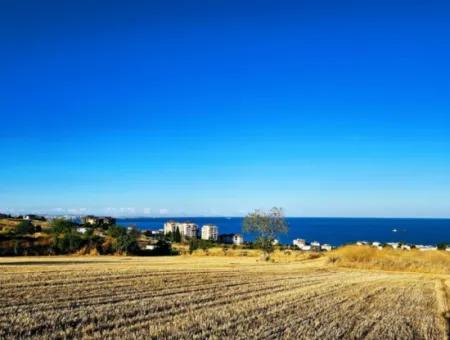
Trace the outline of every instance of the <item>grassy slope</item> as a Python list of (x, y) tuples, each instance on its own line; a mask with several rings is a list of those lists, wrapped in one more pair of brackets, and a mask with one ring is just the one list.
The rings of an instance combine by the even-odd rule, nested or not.
[(257, 257), (189, 256), (149, 258), (111, 257), (25, 257), (0, 259), (0, 337), (17, 337), (31, 335), (44, 338), (59, 336), (83, 336), (97, 338), (114, 337), (119, 338), (159, 336), (181, 338), (204, 337), (233, 338), (360, 338), (444, 339), (447, 333), (447, 324), (443, 315), (448, 312), (448, 293), (449, 275), (406, 273), (396, 273), (342, 269), (328, 262), (326, 257), (310, 260), (275, 263), (260, 262)]
[(424, 252), (416, 250), (409, 251), (397, 250), (386, 248), (379, 250), (375, 248), (366, 246), (346, 246), (328, 254), (329, 260), (339, 266), (351, 268), (370, 269), (375, 269), (393, 271), (400, 271), (443, 274), (450, 274), (450, 252), (442, 251), (432, 251)]
[[(0, 219), (0, 232), (6, 232), (13, 231), (18, 224), (23, 221), (22, 219), (6, 218), (2, 218), (4, 219)], [(31, 220), (32, 224), (36, 226), (40, 226), (43, 228), (48, 228), (49, 224), (47, 221)]]

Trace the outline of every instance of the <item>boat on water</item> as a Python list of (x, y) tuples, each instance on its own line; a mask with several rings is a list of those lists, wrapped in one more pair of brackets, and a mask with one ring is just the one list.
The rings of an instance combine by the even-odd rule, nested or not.
[(396, 233), (398, 231), (395, 227), (393, 230), (392, 228), (392, 232)]

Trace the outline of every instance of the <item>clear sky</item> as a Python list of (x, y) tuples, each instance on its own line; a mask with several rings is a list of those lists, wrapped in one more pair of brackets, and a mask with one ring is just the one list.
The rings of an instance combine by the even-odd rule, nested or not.
[(49, 1), (1, 0), (0, 5), (0, 155), (0, 211), (64, 213), (91, 213), (119, 215), (241, 215), (253, 209), (283, 206), (289, 216), (363, 216), (450, 217), (450, 1), (320, 1), (239, 1), (235, 0), (185, 1)]

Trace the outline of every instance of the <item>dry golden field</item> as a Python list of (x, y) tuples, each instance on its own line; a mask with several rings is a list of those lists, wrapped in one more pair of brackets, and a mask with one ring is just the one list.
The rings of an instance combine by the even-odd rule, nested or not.
[(389, 248), (385, 248), (381, 250), (368, 246), (358, 246), (353, 245), (340, 248), (328, 255), (330, 261), (341, 267), (365, 269), (375, 269), (391, 271), (400, 271), (443, 274), (450, 274), (450, 252), (444, 251), (424, 251), (415, 250), (407, 251)]
[(325, 257), (309, 260), (275, 263), (262, 263), (256, 257), (179, 256), (146, 258), (124, 257), (42, 257), (0, 258), (0, 338), (65, 338), (175, 338), (332, 339), (447, 339), (450, 275), (376, 271), (340, 268), (333, 264)]

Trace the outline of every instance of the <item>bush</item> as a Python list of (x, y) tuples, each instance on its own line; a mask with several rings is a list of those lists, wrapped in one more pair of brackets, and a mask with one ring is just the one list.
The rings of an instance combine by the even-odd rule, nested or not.
[(444, 242), (440, 243), (437, 245), (437, 247), (440, 251), (441, 250), (446, 250), (446, 249), (448, 246), (448, 244)]
[(133, 230), (128, 233), (126, 228), (119, 226), (115, 225), (108, 228), (108, 234), (113, 240), (111, 246), (111, 250), (115, 252), (125, 253), (131, 252), (135, 253), (138, 252), (137, 239), (137, 235), (138, 235), (137, 231)]
[(58, 253), (71, 253), (79, 250), (84, 244), (84, 242), (80, 234), (76, 232), (75, 228), (76, 224), (70, 221), (61, 218), (59, 219), (55, 219), (51, 222), (50, 227), (50, 232), (52, 235), (52, 244), (55, 249)]
[(196, 250), (197, 250), (199, 246), (198, 245), (198, 240), (196, 238), (193, 238), (189, 239), (189, 253), (191, 254)]
[(33, 234), (36, 230), (31, 221), (23, 220), (25, 221), (22, 221), (16, 226), (15, 231), (16, 234), (19, 235)]
[(71, 232), (76, 225), (76, 224), (70, 221), (66, 220), (62, 218), (57, 218), (59, 219), (54, 219), (50, 224), (50, 232), (53, 234), (60, 234), (68, 232)]
[(59, 252), (62, 253), (71, 253), (77, 251), (81, 248), (84, 243), (81, 237), (78, 233), (77, 233), (73, 231), (69, 232), (66, 232), (59, 235), (55, 238), (54, 239), (54, 245)]

